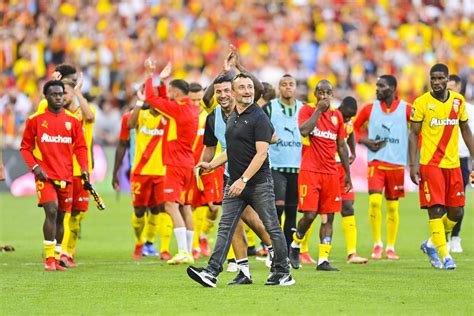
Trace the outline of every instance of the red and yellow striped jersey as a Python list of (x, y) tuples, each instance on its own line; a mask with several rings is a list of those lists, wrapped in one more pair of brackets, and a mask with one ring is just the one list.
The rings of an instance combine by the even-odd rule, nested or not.
[(455, 168), (460, 167), (458, 150), (459, 132), (459, 121), (467, 121), (468, 118), (465, 109), (465, 98), (460, 94), (450, 91), (448, 100), (444, 102), (439, 101), (428, 92), (419, 97), (414, 101), (411, 116), (411, 121), (416, 122), (422, 122), (421, 133), (421, 143), (420, 164), (425, 165), (436, 166), (442, 168)]
[(134, 166), (133, 164), (132, 173), (138, 175), (153, 175), (164, 176), (166, 172), (166, 168), (163, 164), (162, 149), (164, 129), (163, 128), (163, 123), (164, 117), (160, 114), (154, 115), (149, 108), (148, 110), (141, 110), (139, 114), (138, 123), (136, 128), (135, 151)]

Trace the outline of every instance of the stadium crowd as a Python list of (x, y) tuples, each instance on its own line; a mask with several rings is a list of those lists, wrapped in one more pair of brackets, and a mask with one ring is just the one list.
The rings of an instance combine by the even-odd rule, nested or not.
[(249, 70), (262, 80), (276, 87), (278, 79), (285, 73), (291, 73), (297, 79), (299, 99), (313, 101), (312, 91), (320, 78), (328, 79), (335, 87), (335, 96), (340, 100), (347, 94), (353, 95), (361, 105), (373, 99), (373, 87), (378, 73), (390, 73), (397, 76), (399, 97), (411, 102), (426, 89), (427, 83), (425, 74), (434, 61), (445, 61), (452, 71), (460, 74), (466, 87), (466, 99), (474, 100), (474, 7), (470, 1), (462, 0), (439, 1), (435, 0), (401, 1), (367, 0), (350, 1), (340, 0), (325, 4), (316, 4), (312, 1), (110, 1), (106, 0), (76, 1), (8, 1), (0, 3), (0, 111), (4, 145), (17, 149), (25, 120), (42, 98), (40, 91), (45, 81), (49, 79), (56, 65), (66, 62), (76, 65), (84, 72), (83, 90), (87, 99), (98, 106), (95, 137), (100, 144), (116, 144), (118, 137), (107, 132), (119, 125), (120, 112), (126, 109), (134, 97), (137, 82), (141, 80), (144, 59), (152, 54), (161, 63), (171, 60), (174, 66), (174, 76), (207, 85), (220, 70), (215, 61), (222, 60), (229, 43), (236, 45)]

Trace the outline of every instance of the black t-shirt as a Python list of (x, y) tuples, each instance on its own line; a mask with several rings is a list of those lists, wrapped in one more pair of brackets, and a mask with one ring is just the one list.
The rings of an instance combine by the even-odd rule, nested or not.
[[(234, 182), (241, 177), (250, 164), (256, 153), (256, 141), (271, 142), (273, 132), (273, 128), (268, 117), (260, 107), (254, 103), (239, 115), (236, 109), (229, 116), (226, 127), (226, 140), (227, 146), (228, 166), (230, 177), (230, 183)], [(253, 177), (249, 180), (248, 185), (257, 184), (265, 182), (268, 177), (271, 177), (268, 155), (262, 166)]]

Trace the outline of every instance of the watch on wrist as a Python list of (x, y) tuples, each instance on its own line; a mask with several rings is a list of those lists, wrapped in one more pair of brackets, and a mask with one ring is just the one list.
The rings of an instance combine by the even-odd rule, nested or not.
[(240, 178), (244, 184), (248, 184), (247, 183), (249, 180), (249, 178), (243, 176), (241, 177)]

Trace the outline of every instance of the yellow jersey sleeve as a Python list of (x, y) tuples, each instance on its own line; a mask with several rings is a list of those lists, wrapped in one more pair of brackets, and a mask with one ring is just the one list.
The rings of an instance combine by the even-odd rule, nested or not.
[(410, 116), (410, 120), (416, 122), (421, 122), (424, 120), (426, 104), (426, 99), (425, 95), (423, 95), (415, 100), (412, 106), (411, 114)]

